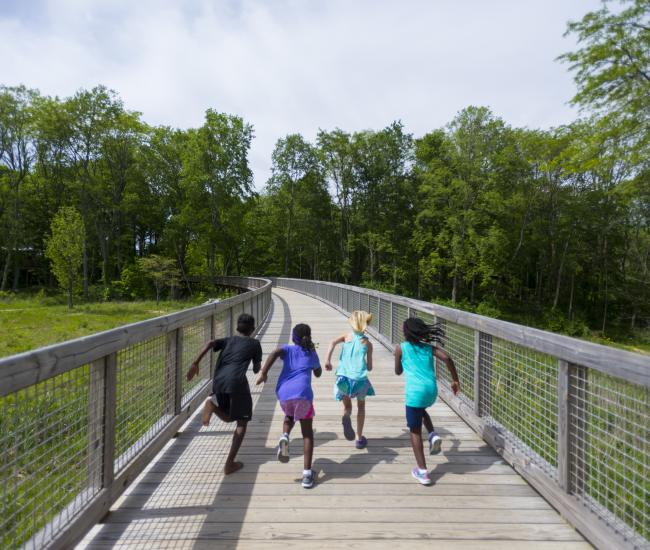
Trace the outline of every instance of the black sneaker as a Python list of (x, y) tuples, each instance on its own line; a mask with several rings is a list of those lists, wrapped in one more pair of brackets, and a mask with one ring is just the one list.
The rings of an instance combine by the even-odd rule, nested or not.
[(303, 474), (302, 483), (302, 487), (305, 488), (312, 488), (314, 484), (314, 478), (315, 478), (313, 469), (308, 471), (310, 472)]

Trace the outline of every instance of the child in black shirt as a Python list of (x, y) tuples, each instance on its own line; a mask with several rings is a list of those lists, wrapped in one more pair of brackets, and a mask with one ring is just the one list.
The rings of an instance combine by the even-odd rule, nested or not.
[(233, 473), (243, 467), (243, 463), (234, 461), (245, 435), (248, 421), (252, 418), (252, 399), (246, 374), (249, 364), (253, 361), (253, 372), (258, 373), (261, 367), (262, 349), (259, 341), (250, 336), (255, 328), (255, 321), (251, 315), (244, 313), (237, 318), (237, 335), (209, 342), (196, 358), (187, 374), (188, 381), (198, 373), (200, 359), (210, 350), (221, 351), (215, 367), (213, 382), (212, 393), (203, 406), (202, 425), (207, 426), (213, 413), (223, 421), (237, 423), (228, 457), (223, 471), (227, 475)]

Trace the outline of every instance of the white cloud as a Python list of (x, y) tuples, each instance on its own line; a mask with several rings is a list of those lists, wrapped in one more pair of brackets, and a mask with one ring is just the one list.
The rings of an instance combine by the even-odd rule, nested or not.
[(516, 0), (414, 1), (362, 0), (299, 1), (121, 0), (41, 0), (27, 9), (24, 3), (6, 0), (0, 4), (0, 57), (3, 66), (0, 82), (10, 85), (22, 83), (48, 94), (65, 96), (100, 83), (118, 91), (128, 108), (142, 112), (147, 123), (187, 127), (200, 125), (206, 107), (240, 115), (256, 127), (251, 161), (259, 188), (268, 177), (272, 147), (278, 138), (295, 131), (313, 140), (318, 128), (355, 130), (382, 127), (398, 118), (417, 136), (449, 122), (456, 112), (469, 104), (486, 105), (512, 125), (543, 127), (565, 123), (576, 116), (566, 103), (575, 91), (570, 74), (554, 58), (574, 46), (572, 39), (562, 39), (567, 21), (599, 7), (599, 0), (553, 0), (533, 2)]

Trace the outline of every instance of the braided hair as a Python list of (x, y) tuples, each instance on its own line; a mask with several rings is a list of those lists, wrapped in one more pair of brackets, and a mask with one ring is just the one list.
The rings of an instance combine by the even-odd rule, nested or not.
[(301, 323), (296, 325), (293, 329), (292, 334), (292, 339), (293, 343), (301, 347), (306, 351), (315, 351), (315, 346), (311, 338), (311, 331), (310, 326), (306, 324)]
[(442, 340), (444, 337), (444, 331), (439, 323), (428, 325), (422, 319), (415, 317), (410, 317), (403, 322), (403, 329), (404, 337), (408, 342), (416, 344), (427, 344), (435, 346), (437, 344), (442, 345)]

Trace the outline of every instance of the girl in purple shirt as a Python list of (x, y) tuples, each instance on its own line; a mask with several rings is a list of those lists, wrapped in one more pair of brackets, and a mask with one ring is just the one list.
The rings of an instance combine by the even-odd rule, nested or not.
[(281, 358), (284, 364), (276, 386), (276, 394), (285, 415), (283, 427), (283, 434), (279, 441), (277, 456), (281, 462), (289, 462), (289, 435), (296, 421), (300, 421), (304, 447), (304, 466), (302, 484), (303, 488), (311, 488), (314, 483), (314, 473), (311, 468), (313, 452), (313, 431), (312, 420), (315, 413), (313, 405), (313, 392), (311, 386), (311, 373), (320, 378), (322, 371), (318, 356), (311, 338), (311, 328), (305, 324), (297, 324), (292, 331), (292, 340), (294, 345), (285, 345), (273, 351), (268, 357), (257, 379), (257, 385), (267, 381), (268, 372), (277, 358)]

